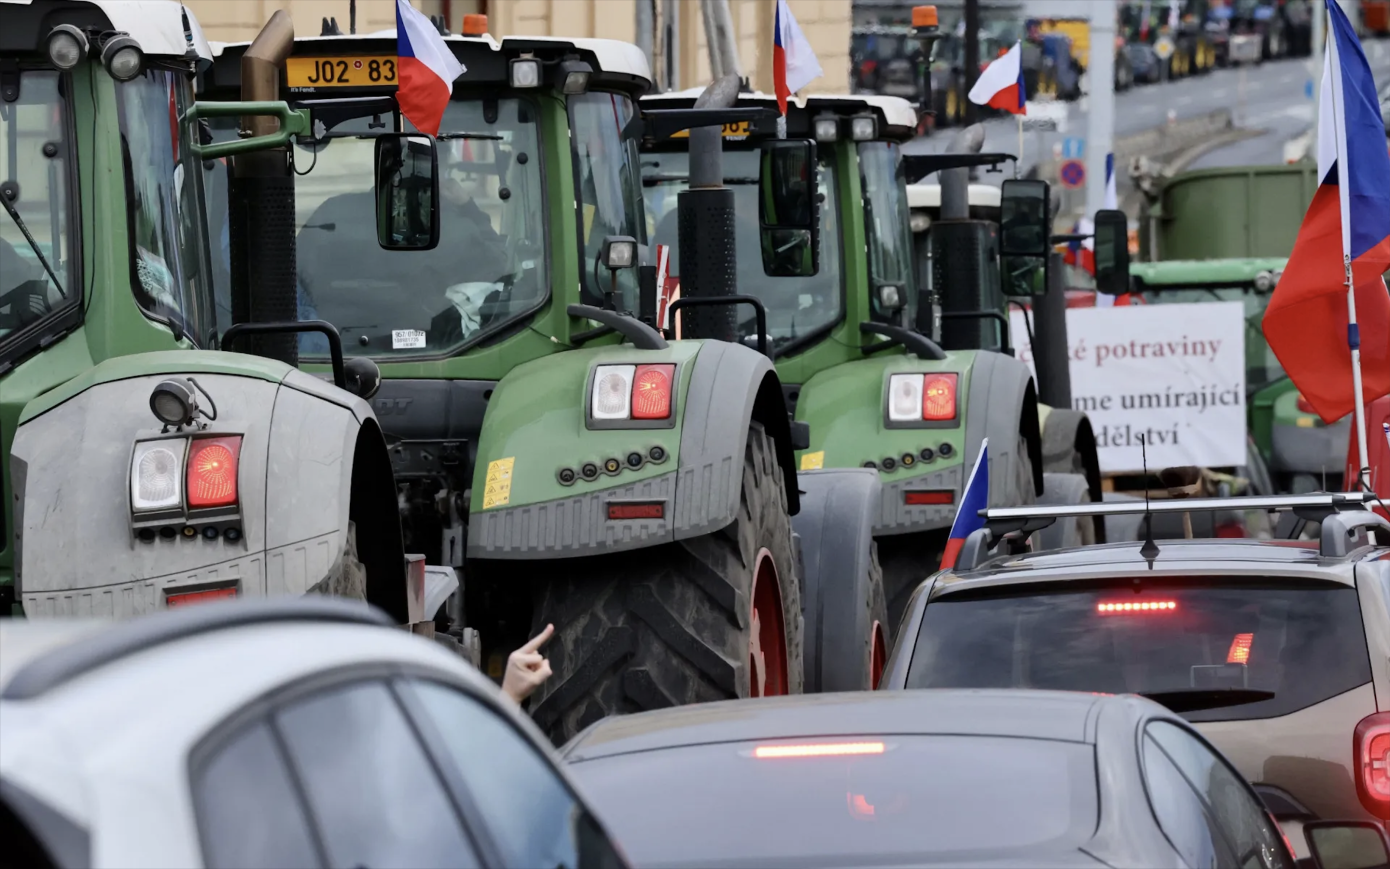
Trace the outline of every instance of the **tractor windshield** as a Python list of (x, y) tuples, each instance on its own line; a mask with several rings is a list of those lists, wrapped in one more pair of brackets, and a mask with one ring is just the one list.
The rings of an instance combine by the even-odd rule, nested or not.
[(881, 294), (877, 290), (884, 285), (898, 285), (905, 304), (909, 323), (915, 323), (917, 298), (914, 270), (914, 252), (906, 190), (905, 174), (897, 145), (886, 142), (866, 142), (858, 146), (865, 219), (871, 298), (876, 318), (887, 319), (893, 312), (881, 309)]
[[(820, 196), (821, 252), (819, 273), (811, 277), (768, 277), (763, 271), (758, 216), (758, 151), (726, 150), (723, 156), (725, 182), (734, 192), (738, 292), (758, 297), (766, 307), (770, 349), (781, 354), (792, 350), (804, 339), (820, 334), (841, 319), (843, 311), (838, 203), (833, 165), (827, 158), (820, 159), (818, 177)], [(668, 152), (642, 155), (647, 218), (654, 243), (671, 247), (669, 274), (679, 276), (679, 257), (677, 195), (688, 185), (688, 153)], [(737, 309), (742, 335), (752, 337), (755, 331), (755, 313), (745, 305)]]
[(1143, 302), (1149, 304), (1165, 304), (1225, 302), (1239, 302), (1243, 304), (1245, 317), (1246, 377), (1247, 390), (1252, 393), (1285, 376), (1281, 364), (1265, 341), (1261, 323), (1265, 309), (1270, 299), (1270, 292), (1260, 292), (1250, 285), (1245, 286), (1199, 287), (1150, 287), (1140, 294)]
[[(380, 357), (449, 355), (496, 332), (539, 307), (547, 296), (544, 204), (536, 113), (530, 101), (518, 98), (452, 100), (445, 112), (439, 137), (440, 241), (434, 251), (396, 252), (381, 249), (377, 243), (373, 199), (374, 131), (393, 125), (388, 115), (350, 119), (334, 127), (327, 138), (296, 147), (297, 264), (301, 319), (323, 319), (335, 325), (354, 354)], [(315, 355), (328, 352), (322, 335), (303, 335), (300, 352)]]
[[(59, 72), (31, 70), (18, 74), (18, 100), (0, 103), (0, 194), (19, 216), (23, 229), (6, 211), (0, 209), (0, 341), (77, 298), (82, 289), (75, 277), (74, 243), (70, 233), (69, 116)], [(34, 243), (25, 237), (26, 228)]]
[(638, 278), (636, 269), (623, 269), (611, 275), (601, 268), (600, 257), (604, 239), (613, 236), (631, 237), (640, 243), (646, 242), (641, 221), (641, 199), (636, 175), (638, 162), (637, 141), (623, 133), (634, 113), (633, 103), (625, 96), (603, 91), (568, 97), (579, 212), (577, 216), (581, 245), (581, 279), (587, 303), (601, 303), (606, 293), (613, 291), (612, 281), (616, 278), (617, 308), (636, 313)]

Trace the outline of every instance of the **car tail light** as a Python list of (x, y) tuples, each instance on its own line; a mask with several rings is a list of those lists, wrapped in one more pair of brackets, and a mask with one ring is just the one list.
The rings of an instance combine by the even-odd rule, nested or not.
[(1358, 795), (1365, 809), (1382, 820), (1390, 820), (1390, 713), (1379, 712), (1362, 719), (1356, 726), (1353, 737), (1354, 762), (1356, 766), (1356, 780)]
[(930, 421), (945, 421), (955, 419), (956, 412), (957, 375), (952, 373), (926, 375), (923, 391), (922, 419)]
[(234, 598), (239, 595), (236, 587), (222, 588), (188, 592), (184, 593), (171, 593), (167, 595), (165, 603), (168, 608), (208, 602), (220, 599)]
[(1296, 396), (1296, 406), (1299, 411), (1303, 413), (1316, 415), (1317, 411), (1313, 407), (1300, 391)]
[(1097, 611), (1102, 614), (1126, 614), (1148, 612), (1171, 612), (1175, 610), (1177, 605), (1175, 601), (1167, 600), (1159, 600), (1157, 601), (1138, 601), (1102, 602), (1097, 604)]
[(196, 439), (192, 441), (187, 468), (188, 505), (190, 509), (210, 508), (232, 505), (237, 502), (238, 494), (237, 482), (239, 454), (242, 438), (237, 436)]
[(854, 742), (847, 743), (772, 745), (757, 746), (754, 751), (754, 757), (761, 759), (825, 757), (868, 755), (884, 754), (886, 748), (884, 742)]
[(182, 507), (183, 497), (182, 483), (187, 440), (182, 438), (137, 442), (133, 455), (130, 478), (132, 508), (136, 513)]
[(670, 418), (671, 412), (674, 372), (675, 366), (670, 364), (649, 364), (637, 366), (633, 382), (631, 400), (632, 418), (642, 420)]
[(1247, 664), (1249, 659), (1251, 647), (1253, 640), (1253, 633), (1240, 633), (1234, 637), (1228, 652), (1226, 664)]

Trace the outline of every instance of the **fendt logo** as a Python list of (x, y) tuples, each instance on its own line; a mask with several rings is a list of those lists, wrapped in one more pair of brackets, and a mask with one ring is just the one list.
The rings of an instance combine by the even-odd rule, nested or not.
[(377, 399), (373, 402), (375, 414), (379, 416), (402, 415), (406, 414), (413, 400), (412, 398), (396, 398), (394, 399)]

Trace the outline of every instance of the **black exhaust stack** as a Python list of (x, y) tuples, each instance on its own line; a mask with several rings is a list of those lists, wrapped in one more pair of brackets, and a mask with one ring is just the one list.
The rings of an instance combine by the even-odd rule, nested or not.
[[(722, 127), (691, 128), (689, 147), (689, 186), (678, 197), (679, 262), (682, 298), (726, 297), (737, 293), (733, 191), (723, 185), (722, 152)], [(683, 336), (738, 342), (736, 312), (733, 304), (695, 307), (682, 312)], [(695, 102), (695, 108), (730, 108), (737, 102), (740, 85), (738, 75), (729, 74), (711, 84)]]

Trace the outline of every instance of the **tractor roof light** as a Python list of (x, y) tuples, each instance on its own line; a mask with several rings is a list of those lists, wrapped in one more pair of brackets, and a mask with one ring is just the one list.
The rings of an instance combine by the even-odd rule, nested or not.
[(128, 81), (139, 75), (144, 66), (142, 49), (134, 38), (124, 33), (115, 33), (102, 44), (101, 57), (103, 65), (111, 76), (118, 81)]
[(526, 89), (539, 87), (541, 78), (540, 71), (540, 61), (533, 57), (521, 57), (510, 61), (509, 68), (511, 87), (517, 89)]
[(69, 24), (60, 24), (53, 28), (47, 39), (46, 50), (51, 63), (60, 70), (70, 70), (88, 54), (90, 46), (87, 37), (79, 28)]
[(568, 59), (561, 62), (559, 69), (559, 78), (562, 92), (566, 95), (581, 95), (587, 92), (593, 69), (589, 63), (576, 59)]
[(462, 31), (462, 35), (472, 37), (481, 37), (487, 35), (488, 25), (488, 17), (484, 14), (467, 14), (463, 16)]
[(613, 271), (631, 268), (636, 264), (636, 253), (637, 243), (634, 237), (620, 236), (608, 236), (603, 240), (601, 250), (601, 260), (606, 269)]
[(1255, 289), (1259, 292), (1266, 293), (1273, 289), (1277, 282), (1278, 278), (1274, 272), (1267, 270), (1263, 270), (1257, 274), (1254, 280)]
[(814, 138), (819, 143), (833, 143), (838, 140), (839, 126), (839, 119), (833, 115), (824, 115), (814, 119)]
[(855, 142), (869, 141), (875, 139), (877, 135), (877, 123), (875, 117), (871, 115), (858, 115), (850, 118), (851, 137)]
[(160, 382), (153, 390), (150, 397), (150, 407), (156, 418), (167, 426), (180, 427), (191, 424), (198, 413), (198, 406), (195, 392), (190, 384), (173, 379)]

